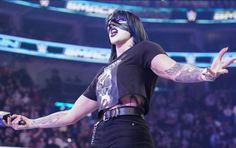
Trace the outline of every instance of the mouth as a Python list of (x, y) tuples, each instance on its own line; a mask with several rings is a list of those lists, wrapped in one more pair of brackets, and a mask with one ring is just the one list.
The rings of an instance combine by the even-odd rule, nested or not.
[(111, 37), (117, 36), (115, 35), (119, 32), (118, 31), (117, 29), (113, 27), (110, 31), (111, 35)]

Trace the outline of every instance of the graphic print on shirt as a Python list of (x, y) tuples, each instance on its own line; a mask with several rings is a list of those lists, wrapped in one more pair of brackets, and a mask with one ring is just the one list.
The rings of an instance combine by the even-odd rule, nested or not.
[(100, 110), (111, 107), (112, 106), (118, 103), (118, 96), (117, 79), (117, 69), (122, 60), (118, 60), (113, 63), (105, 68), (104, 69), (103, 73), (98, 77), (98, 79), (96, 87), (96, 92), (99, 109)]

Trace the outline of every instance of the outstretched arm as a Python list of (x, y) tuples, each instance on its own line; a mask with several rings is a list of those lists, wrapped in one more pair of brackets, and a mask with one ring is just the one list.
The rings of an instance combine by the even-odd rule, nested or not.
[(177, 82), (188, 83), (198, 82), (207, 81), (212, 81), (220, 75), (223, 74), (228, 73), (228, 70), (225, 68), (228, 66), (235, 61), (236, 61), (236, 57), (232, 58), (229, 59), (223, 62), (222, 59), (223, 56), (226, 52), (228, 48), (223, 48), (219, 53), (217, 57), (214, 60), (210, 68), (201, 68), (188, 64), (183, 64), (177, 63), (177, 62), (166, 55), (162, 54), (160, 54), (153, 58), (152, 62), (151, 63), (151, 68), (154, 73), (161, 77), (173, 80)]
[[(9, 117), (8, 124), (8, 125), (17, 130), (23, 129), (42, 128), (51, 128), (64, 126), (72, 124), (76, 122), (82, 118), (89, 113), (90, 113), (96, 110), (97, 108), (97, 102), (90, 99), (82, 95), (77, 99), (77, 100), (72, 108), (68, 110), (62, 111), (57, 112), (44, 117), (39, 118), (35, 119), (29, 119), (26, 117), (19, 115), (14, 115), (10, 118), (15, 118), (11, 123), (10, 119)], [(18, 125), (18, 124), (20, 120), (23, 120), (27, 123), (24, 125)]]

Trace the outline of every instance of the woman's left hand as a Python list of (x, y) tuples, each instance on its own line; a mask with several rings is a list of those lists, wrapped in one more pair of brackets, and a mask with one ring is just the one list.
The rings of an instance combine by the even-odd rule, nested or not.
[(209, 71), (212, 75), (214, 75), (215, 78), (222, 74), (224, 74), (228, 73), (228, 70), (226, 69), (228, 66), (236, 61), (236, 57), (229, 58), (223, 61), (222, 59), (225, 53), (227, 52), (228, 48), (228, 47), (222, 49), (221, 50), (214, 60), (213, 59), (213, 63), (212, 63), (210, 68)]

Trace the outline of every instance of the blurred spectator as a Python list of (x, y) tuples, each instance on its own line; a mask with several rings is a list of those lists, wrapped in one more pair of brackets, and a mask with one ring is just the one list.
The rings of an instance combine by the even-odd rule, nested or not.
[[(214, 148), (225, 147), (233, 148), (236, 144), (236, 130), (235, 126), (236, 122), (236, 103), (235, 98), (236, 94), (235, 90), (227, 89), (219, 89), (216, 91), (204, 91), (205, 85), (204, 83), (194, 85), (180, 84), (173, 83), (168, 81), (169, 82), (162, 82), (166, 88), (156, 93), (151, 100), (150, 111), (146, 117), (146, 119), (150, 125), (150, 130), (153, 135), (156, 146), (165, 148), (178, 147), (184, 148), (193, 147), (193, 148), (204, 147)], [(11, 69), (6, 70), (0, 69), (2, 71), (0, 74), (0, 110), (9, 111), (13, 113), (22, 113), (32, 118), (36, 118), (43, 115), (46, 115), (59, 109), (53, 106), (53, 101), (48, 98), (52, 98), (51, 94), (42, 97), (39, 92), (37, 85), (32, 80), (28, 74), (26, 69), (24, 70), (15, 71)], [(90, 146), (93, 124), (97, 119), (92, 116), (85, 118), (76, 124), (66, 127), (51, 129), (39, 129), (19, 131), (15, 131), (9, 128), (0, 128), (0, 145), (11, 146), (38, 147), (53, 147), (64, 148), (71, 147), (86, 148)], [(59, 75), (56, 70), (53, 70), (51, 78), (48, 81), (49, 86), (46, 88), (50, 91), (57, 92), (53, 89), (57, 89), (61, 80)]]
[(54, 99), (57, 99), (61, 97), (62, 87), (62, 81), (59, 74), (59, 71), (55, 69), (53, 69), (51, 73), (51, 77), (47, 79), (47, 86), (46, 86), (47, 88), (46, 89), (48, 93), (48, 95)]

